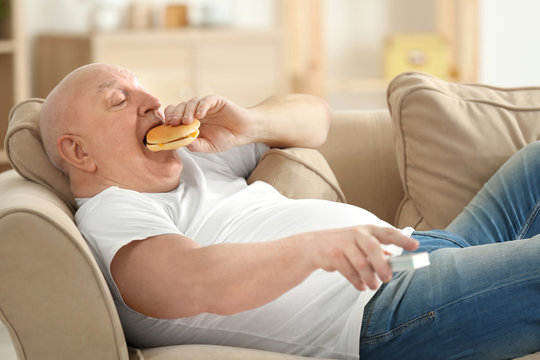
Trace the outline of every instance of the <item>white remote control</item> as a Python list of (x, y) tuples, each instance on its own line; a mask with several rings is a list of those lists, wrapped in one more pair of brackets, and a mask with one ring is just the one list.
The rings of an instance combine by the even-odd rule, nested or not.
[(420, 253), (414, 253), (397, 256), (389, 258), (390, 265), (393, 272), (415, 269), (421, 268), (430, 265), (429, 254), (426, 252), (422, 252)]

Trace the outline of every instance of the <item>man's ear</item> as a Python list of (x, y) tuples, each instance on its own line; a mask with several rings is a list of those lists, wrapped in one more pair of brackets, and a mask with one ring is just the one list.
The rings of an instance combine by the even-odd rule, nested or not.
[(94, 172), (97, 168), (96, 164), (93, 159), (85, 150), (83, 146), (77, 138), (72, 135), (66, 134), (60, 137), (57, 142), (57, 147), (61, 157), (67, 162), (73, 166), (83, 171), (90, 173)]

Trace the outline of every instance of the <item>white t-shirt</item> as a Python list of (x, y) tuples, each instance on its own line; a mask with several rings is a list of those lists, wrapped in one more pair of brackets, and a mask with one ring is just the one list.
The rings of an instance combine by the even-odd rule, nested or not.
[[(218, 154), (196, 154), (183, 149), (179, 150), (184, 166), (179, 188), (167, 193), (141, 193), (116, 187), (108, 188), (90, 199), (77, 199), (79, 207), (74, 220), (90, 246), (112, 291), (128, 343), (140, 347), (152, 347), (179, 344), (209, 344), (245, 347), (306, 356), (345, 359), (358, 359), (360, 330), (364, 306), (373, 295), (373, 291), (358, 292), (340, 273), (320, 270), (314, 272), (300, 284), (270, 303), (255, 309), (228, 316), (207, 313), (180, 319), (156, 319), (137, 313), (124, 303), (110, 273), (110, 264), (116, 252), (129, 242), (167, 233), (181, 234), (204, 246), (223, 243), (244, 243), (276, 240), (296, 233), (363, 224), (389, 225), (367, 211), (350, 205), (320, 200), (293, 200), (285, 198), (264, 181), (247, 186), (245, 178), (255, 167), (260, 157), (268, 148), (259, 144), (236, 148)], [(389, 247), (396, 255), (401, 249)]]

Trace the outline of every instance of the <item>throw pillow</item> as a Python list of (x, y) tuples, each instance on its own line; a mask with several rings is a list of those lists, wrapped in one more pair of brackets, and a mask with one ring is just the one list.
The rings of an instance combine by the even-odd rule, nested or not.
[(398, 210), (396, 222), (398, 227), (412, 226), (417, 229), (444, 228), (454, 219), (498, 168), (514, 153), (527, 144), (540, 139), (540, 87), (500, 88), (477, 84), (462, 84), (449, 82), (423, 73), (410, 72), (399, 75), (389, 85), (387, 97), (390, 112), (394, 123), (396, 154), (405, 197)]
[(29, 99), (18, 104), (12, 109), (9, 118), (8, 129), (4, 144), (8, 158), (13, 168), (24, 177), (30, 180), (40, 184), (56, 192), (69, 206), (73, 212), (76, 207), (76, 203), (70, 190), (69, 185), (69, 181), (65, 175), (55, 167), (50, 162), (41, 141), (39, 125), (39, 115), (44, 99)]
[(257, 167), (248, 178), (248, 184), (258, 180), (264, 181), (273, 186), (285, 196), (293, 199), (310, 198), (315, 198), (341, 202), (346, 202), (345, 197), (332, 170), (321, 153), (314, 149), (298, 148), (290, 148), (286, 149), (271, 149), (263, 155)]

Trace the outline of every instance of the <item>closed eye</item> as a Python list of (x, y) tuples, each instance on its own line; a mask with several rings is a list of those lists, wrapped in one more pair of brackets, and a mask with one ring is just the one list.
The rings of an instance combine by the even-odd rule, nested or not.
[(114, 105), (114, 107), (117, 107), (123, 105), (127, 100), (128, 99), (124, 99), (120, 101), (117, 101)]
[(126, 104), (129, 97), (128, 93), (124, 90), (120, 89), (114, 89), (114, 90), (110, 96), (110, 103), (113, 108), (123, 107)]

